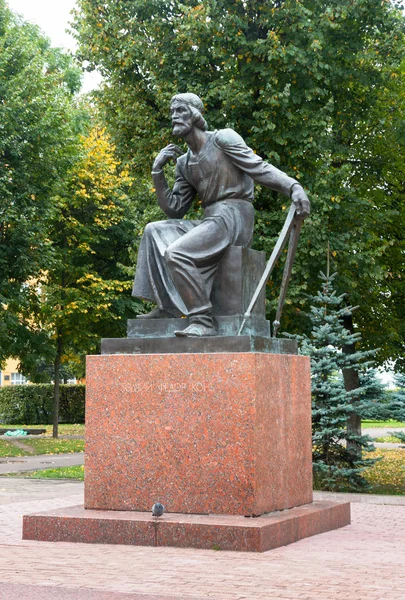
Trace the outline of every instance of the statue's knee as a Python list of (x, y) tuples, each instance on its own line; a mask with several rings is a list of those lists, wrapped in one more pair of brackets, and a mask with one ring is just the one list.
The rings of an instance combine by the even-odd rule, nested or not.
[(144, 236), (151, 237), (153, 237), (156, 233), (156, 232), (160, 230), (162, 226), (162, 224), (167, 223), (164, 221), (161, 221), (157, 222), (151, 222), (146, 225), (144, 229)]
[(155, 230), (154, 225), (153, 223), (149, 223), (144, 227), (143, 237), (150, 238), (148, 237), (153, 237), (154, 232)]

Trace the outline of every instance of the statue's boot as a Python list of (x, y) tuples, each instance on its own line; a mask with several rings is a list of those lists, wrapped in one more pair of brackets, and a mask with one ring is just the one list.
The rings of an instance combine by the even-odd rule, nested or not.
[(195, 337), (212, 336), (216, 336), (218, 332), (214, 319), (211, 315), (198, 315), (200, 316), (190, 317), (190, 323), (187, 328), (183, 330), (179, 330), (174, 332), (176, 336), (181, 337)]
[(146, 314), (137, 315), (136, 319), (152, 319), (169, 318), (173, 318), (173, 317), (163, 310), (158, 307), (155, 307), (152, 311)]

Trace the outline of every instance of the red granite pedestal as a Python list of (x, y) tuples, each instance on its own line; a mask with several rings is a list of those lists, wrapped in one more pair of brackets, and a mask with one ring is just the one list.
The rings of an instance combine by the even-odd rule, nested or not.
[(122, 355), (89, 357), (87, 362), (85, 497), (85, 507), (89, 509), (149, 511), (156, 501), (162, 502), (168, 512), (195, 514), (259, 515), (312, 502), (311, 435), (309, 359), (300, 356), (253, 353), (212, 353), (202, 354)]
[[(24, 517), (23, 539), (211, 548), (250, 551), (262, 551), (348, 524), (350, 520), (349, 504), (312, 503), (311, 410), (309, 359), (301, 356), (245, 352), (235, 353), (125, 355), (89, 356), (87, 370), (85, 494), (85, 506)], [(151, 515), (151, 507), (158, 500), (165, 505), (165, 514), (156, 521)]]

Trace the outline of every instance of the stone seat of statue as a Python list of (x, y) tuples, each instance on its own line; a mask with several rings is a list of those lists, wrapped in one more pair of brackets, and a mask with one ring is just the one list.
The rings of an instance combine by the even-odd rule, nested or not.
[[(266, 262), (265, 253), (247, 248), (236, 246), (230, 246), (226, 251), (220, 263), (214, 279), (211, 296), (213, 307), (213, 313), (218, 326), (218, 335), (223, 336), (232, 336), (237, 335), (245, 313), (248, 307), (265, 268)], [(128, 324), (127, 338), (162, 337), (170, 337), (174, 335), (174, 331), (186, 328), (188, 320), (184, 318), (174, 318), (172, 319), (129, 319)], [(263, 290), (258, 299), (244, 330), (245, 334), (267, 337), (270, 337), (270, 325), (265, 316), (265, 290)]]
[[(265, 253), (238, 246), (230, 246), (226, 251), (219, 265), (213, 284), (211, 296), (213, 307), (213, 315), (218, 316), (243, 315), (246, 311), (257, 287), (266, 265)], [(251, 314), (265, 319), (265, 290), (263, 290)]]

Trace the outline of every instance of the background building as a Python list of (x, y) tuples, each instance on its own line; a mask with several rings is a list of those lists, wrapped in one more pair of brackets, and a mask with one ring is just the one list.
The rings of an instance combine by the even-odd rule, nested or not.
[(20, 373), (18, 371), (18, 361), (14, 359), (9, 359), (6, 363), (4, 369), (0, 371), (0, 386), (2, 386), (28, 384), (28, 380)]

